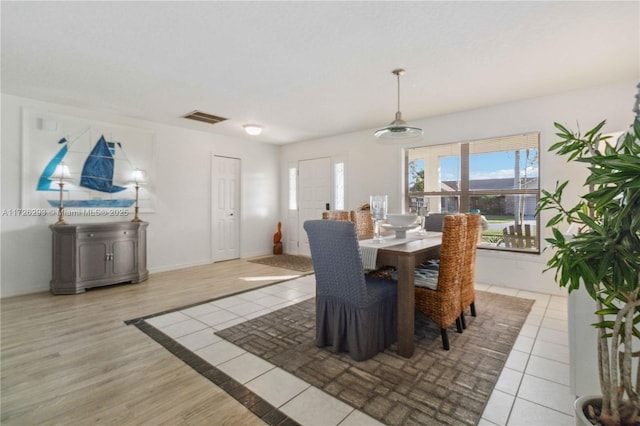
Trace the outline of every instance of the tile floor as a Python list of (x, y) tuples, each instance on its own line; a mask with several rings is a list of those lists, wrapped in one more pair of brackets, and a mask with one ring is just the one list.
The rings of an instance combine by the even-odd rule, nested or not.
[[(253, 391), (285, 414), (303, 425), (376, 425), (380, 423), (279, 368), (216, 336), (214, 332), (315, 296), (315, 280), (313, 274), (303, 277), (145, 320)], [(536, 300), (493, 391), (479, 425), (573, 425), (572, 397), (569, 386), (569, 364), (566, 297), (554, 296), (487, 285), (477, 285), (477, 289)]]

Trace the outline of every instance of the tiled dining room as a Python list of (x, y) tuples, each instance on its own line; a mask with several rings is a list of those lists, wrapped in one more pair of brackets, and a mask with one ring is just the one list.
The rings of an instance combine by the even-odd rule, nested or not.
[[(278, 409), (283, 415), (301, 424), (336, 425), (374, 425), (382, 423), (282, 369), (216, 335), (217, 332), (257, 317), (315, 297), (315, 277), (312, 274), (190, 307), (147, 318), (146, 322), (200, 357)], [(476, 290), (530, 299), (535, 301), (500, 374), (478, 424), (484, 425), (573, 425), (572, 400), (569, 389), (569, 365), (567, 319), (567, 298), (477, 283)]]
[[(550, 237), (575, 231), (549, 210), (537, 211), (538, 202), (554, 187), (566, 189), (564, 200), (582, 199), (587, 165), (554, 153), (560, 135), (595, 127), (595, 144), (613, 135), (629, 135), (638, 105), (640, 2), (620, 1), (557, 1), (293, 1), (1, 2), (2, 78), (1, 91), (0, 422), (4, 426), (45, 425), (444, 425), (553, 426), (574, 424), (574, 399), (598, 393), (593, 302), (584, 291), (568, 294), (548, 269), (556, 251), (545, 248)], [(451, 215), (452, 228), (477, 215), (485, 219), (476, 245), (470, 227), (457, 233), (429, 229), (426, 222)], [(370, 237), (360, 238), (359, 214), (374, 222)], [(375, 196), (387, 197), (385, 213), (373, 212)], [(322, 214), (348, 211), (347, 220), (323, 220)], [(409, 226), (390, 222), (393, 216), (411, 215)], [(329, 238), (327, 226), (346, 233)]]

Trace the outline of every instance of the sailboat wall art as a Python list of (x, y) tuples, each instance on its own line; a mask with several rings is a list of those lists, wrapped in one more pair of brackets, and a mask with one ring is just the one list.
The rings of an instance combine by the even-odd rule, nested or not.
[(63, 202), (66, 209), (131, 209), (135, 201), (135, 190), (131, 182), (134, 169), (144, 170), (146, 175), (145, 185), (140, 187), (139, 202), (141, 212), (155, 212), (154, 180), (155, 164), (154, 135), (151, 131), (28, 109), (23, 110), (23, 208), (56, 208), (59, 204), (59, 185), (52, 176), (59, 165), (63, 162), (71, 171), (71, 180), (64, 185)]

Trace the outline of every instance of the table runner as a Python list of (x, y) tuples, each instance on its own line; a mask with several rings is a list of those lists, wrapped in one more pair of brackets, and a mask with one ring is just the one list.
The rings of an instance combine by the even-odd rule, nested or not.
[(429, 234), (420, 235), (417, 230), (407, 231), (406, 238), (396, 238), (394, 233), (387, 236), (383, 236), (384, 242), (377, 242), (372, 239), (368, 239), (359, 241), (361, 255), (364, 269), (367, 270), (371, 270), (376, 269), (376, 262), (378, 249), (405, 243), (411, 241), (426, 238)]

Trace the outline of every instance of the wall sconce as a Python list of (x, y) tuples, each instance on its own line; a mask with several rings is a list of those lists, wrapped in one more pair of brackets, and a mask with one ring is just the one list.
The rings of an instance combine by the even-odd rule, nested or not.
[(134, 184), (136, 193), (135, 198), (134, 218), (130, 221), (135, 222), (142, 222), (138, 215), (139, 209), (138, 201), (139, 201), (139, 186), (145, 183), (145, 172), (139, 169), (135, 169), (132, 173), (132, 178), (130, 182)]
[(58, 212), (58, 220), (55, 225), (65, 225), (67, 224), (64, 219), (63, 192), (65, 182), (71, 182), (71, 176), (70, 171), (67, 165), (63, 161), (56, 166), (56, 168), (54, 172), (49, 179), (55, 182), (59, 185), (59, 190), (60, 194)]
[(244, 127), (246, 133), (253, 136), (256, 136), (261, 134), (263, 130), (263, 127), (259, 125), (253, 124), (248, 124), (243, 126), (243, 129)]

